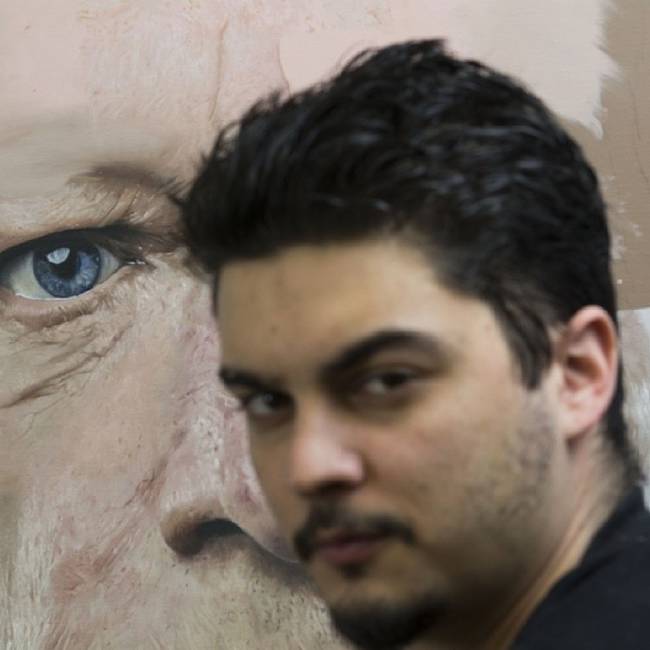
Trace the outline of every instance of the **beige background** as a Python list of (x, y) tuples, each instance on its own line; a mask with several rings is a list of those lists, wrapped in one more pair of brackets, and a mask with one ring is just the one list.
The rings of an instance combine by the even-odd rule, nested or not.
[(610, 209), (614, 235), (615, 271), (623, 310), (650, 306), (650, 285), (645, 280), (648, 253), (646, 239), (650, 224), (647, 207), (650, 200), (650, 94), (647, 83), (650, 73), (650, 3), (645, 0), (531, 0), (522, 3), (518, 0), (404, 0), (398, 3), (377, 3), (377, 22), (366, 26), (319, 28), (311, 21), (299, 22), (280, 39), (280, 57), (288, 87), (294, 90), (316, 80), (360, 48), (406, 38), (439, 36), (447, 39), (455, 52), (485, 61), (520, 78), (549, 103), (583, 145), (598, 169)]
[(647, 82), (650, 77), (650, 4), (645, 0), (620, 0), (608, 13), (606, 25), (604, 47), (618, 66), (618, 74), (604, 84), (601, 119), (603, 130), (601, 139), (581, 128), (576, 133), (598, 169), (608, 200), (615, 241), (614, 252), (616, 275), (619, 287), (620, 304), (623, 309), (650, 306), (650, 283), (646, 280), (649, 268), (650, 198), (650, 89)]

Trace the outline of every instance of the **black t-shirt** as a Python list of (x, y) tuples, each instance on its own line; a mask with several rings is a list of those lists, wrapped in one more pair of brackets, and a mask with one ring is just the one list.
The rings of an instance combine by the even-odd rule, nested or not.
[(641, 488), (635, 488), (621, 503), (591, 542), (581, 563), (558, 582), (533, 613), (513, 645), (511, 650), (650, 650), (650, 514), (645, 508)]

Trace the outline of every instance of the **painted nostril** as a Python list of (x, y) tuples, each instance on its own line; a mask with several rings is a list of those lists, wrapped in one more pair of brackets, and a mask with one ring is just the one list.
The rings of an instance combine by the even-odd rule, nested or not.
[(248, 532), (229, 519), (219, 518), (198, 521), (191, 525), (179, 526), (166, 538), (167, 544), (179, 555), (186, 557), (191, 557), (198, 554), (211, 544), (220, 541), (240, 535), (262, 551), (269, 553), (284, 562), (298, 562), (297, 558), (290, 544), (280, 536), (276, 534), (268, 535), (264, 542), (251, 536)]
[(229, 519), (223, 518), (216, 518), (205, 513), (189, 515), (185, 512), (177, 512), (169, 515), (161, 526), (161, 531), (167, 545), (176, 553), (183, 556), (190, 556), (198, 554), (204, 547), (214, 541), (239, 534), (244, 534), (241, 528)]
[(188, 556), (196, 555), (212, 542), (236, 535), (241, 535), (245, 534), (240, 527), (228, 520), (224, 519), (215, 519), (201, 522), (186, 530), (178, 530), (173, 539), (169, 544), (179, 555)]
[(205, 543), (218, 539), (229, 537), (236, 535), (245, 535), (245, 532), (235, 523), (227, 519), (214, 519), (201, 523), (196, 530), (196, 535)]

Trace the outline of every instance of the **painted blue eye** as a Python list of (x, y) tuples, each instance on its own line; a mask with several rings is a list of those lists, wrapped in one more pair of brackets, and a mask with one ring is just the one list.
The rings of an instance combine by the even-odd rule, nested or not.
[(58, 235), (22, 245), (16, 251), (11, 253), (4, 264), (0, 258), (0, 285), (5, 287), (18, 296), (34, 300), (57, 300), (72, 299), (90, 291), (96, 286), (105, 281), (127, 262), (118, 258), (104, 247), (94, 243), (88, 237)]
[(96, 284), (102, 269), (102, 261), (100, 253), (97, 247), (91, 244), (72, 245), (52, 249), (44, 248), (34, 252), (32, 261), (34, 277), (41, 288), (54, 298), (70, 298), (84, 293), (92, 289)]

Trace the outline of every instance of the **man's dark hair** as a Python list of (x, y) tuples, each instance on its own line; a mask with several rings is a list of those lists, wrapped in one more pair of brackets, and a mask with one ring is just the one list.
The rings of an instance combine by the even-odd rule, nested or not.
[[(439, 39), (404, 43), (361, 53), (332, 79), (288, 98), (276, 93), (250, 108), (241, 120), (221, 132), (188, 196), (181, 201), (190, 248), (216, 278), (224, 265), (233, 261), (266, 257), (293, 245), (344, 242), (398, 235), (425, 251), (441, 281), (451, 288), (487, 302), (496, 314), (520, 368), (523, 383), (534, 389), (551, 360), (550, 329), (568, 321), (581, 306), (600, 304), (617, 324), (616, 301), (610, 266), (610, 238), (597, 178), (580, 149), (540, 101), (513, 80), (475, 61), (460, 60), (449, 55)], [(628, 442), (622, 410), (622, 373), (605, 421), (606, 436), (624, 461), (631, 481), (638, 477), (637, 462)]]

